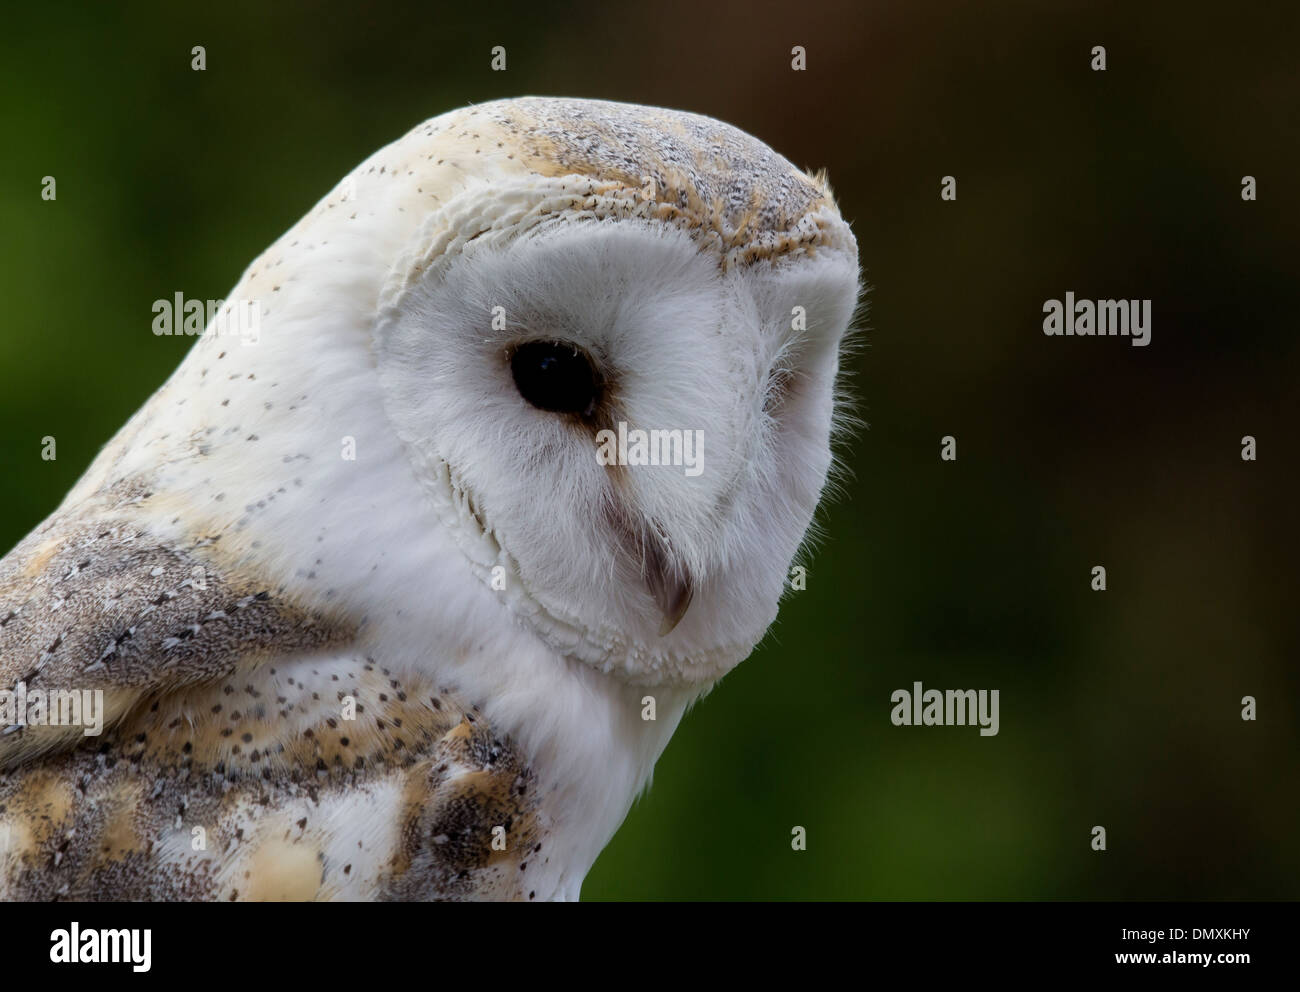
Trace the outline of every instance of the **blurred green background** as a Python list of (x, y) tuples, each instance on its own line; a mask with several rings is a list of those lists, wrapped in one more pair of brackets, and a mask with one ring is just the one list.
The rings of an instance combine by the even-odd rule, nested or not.
[[(1300, 630), (1296, 606), (1298, 110), (1296, 5), (1092, 3), (758, 5), (737, 0), (604, 6), (507, 0), (487, 6), (220, 3), (200, 13), (169, 3), (12, 7), (0, 45), (0, 230), (5, 317), (0, 332), (0, 545), (9, 548), (52, 509), (102, 445), (180, 361), (190, 341), (150, 333), (154, 298), (222, 298), (249, 262), (365, 156), (426, 118), (469, 102), (526, 94), (602, 97), (701, 111), (750, 131), (802, 166), (825, 168), (857, 235), (871, 292), (865, 346), (853, 360), (860, 415), (871, 425), (843, 453), (853, 476), (827, 512), (805, 592), (792, 594), (770, 639), (687, 717), (640, 801), (585, 883), (585, 899), (1295, 898), (1300, 895)], [(1153, 299), (1153, 342), (1043, 337), (1041, 304), (1065, 294)], [(890, 692), (919, 680), (934, 688), (999, 688), (1001, 733), (984, 739), (972, 728), (896, 728), (889, 723)], [(959, 461), (940, 462), (939, 438), (957, 436)], [(1090, 591), (1092, 565), (1108, 567), (1108, 592)], [(1242, 435), (1258, 437), (1259, 461), (1240, 460)], [(508, 71), (489, 71), (491, 46), (507, 47)], [(1240, 200), (1241, 176), (1257, 177), (1259, 202)], [(58, 437), (58, 461), (39, 459), (42, 436)], [(939, 200), (943, 175), (958, 178), (958, 201)], [(792, 46), (806, 46), (808, 71), (790, 71)], [(1241, 720), (1241, 696), (1257, 697), (1259, 720)], [(1088, 69), (1096, 44), (1107, 46), (1108, 71)], [(1095, 824), (1108, 828), (1108, 851), (1089, 849)], [(808, 851), (791, 851), (792, 826), (808, 829)], [(206, 46), (207, 71), (190, 71), (192, 46)], [(57, 202), (39, 198), (44, 175), (57, 177)]]

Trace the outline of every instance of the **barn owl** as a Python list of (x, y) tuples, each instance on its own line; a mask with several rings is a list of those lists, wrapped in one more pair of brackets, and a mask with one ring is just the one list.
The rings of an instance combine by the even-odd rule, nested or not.
[[(477, 105), (433, 118), (370, 157), (248, 268), (217, 316), (252, 313), (257, 333), (215, 317), (171, 377), (101, 452), (58, 509), (0, 562), (0, 683), (11, 714), (44, 692), (52, 712), (0, 727), (0, 896), (10, 900), (577, 899), (586, 872), (620, 825), (688, 706), (749, 654), (767, 631), (829, 475), (841, 345), (860, 293), (856, 243), (823, 177), (808, 175), (749, 135), (701, 115), (606, 102), (526, 97)], [(700, 471), (638, 458), (599, 439), (695, 437)], [(99, 700), (102, 733), (50, 718), (60, 692)]]

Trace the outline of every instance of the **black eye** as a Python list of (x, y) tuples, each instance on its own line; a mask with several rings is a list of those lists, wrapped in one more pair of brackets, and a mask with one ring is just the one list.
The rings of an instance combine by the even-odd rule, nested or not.
[(588, 415), (594, 410), (599, 390), (597, 376), (587, 355), (574, 345), (561, 342), (529, 342), (516, 347), (510, 360), (514, 382), (520, 395), (532, 405), (546, 411)]

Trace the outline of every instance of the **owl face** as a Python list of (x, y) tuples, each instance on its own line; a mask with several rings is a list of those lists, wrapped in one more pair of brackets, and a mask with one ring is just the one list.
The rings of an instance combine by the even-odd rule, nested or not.
[(715, 161), (716, 169), (769, 168), (771, 189), (793, 180), (809, 202), (797, 218), (767, 209), (789, 228), (763, 231), (757, 192), (739, 202), (751, 229), (702, 203), (701, 190), (726, 187), (725, 177), (678, 175), (645, 148), (630, 173), (571, 163), (553, 176), (484, 176), (469, 182), (428, 219), (386, 289), (374, 343), (386, 411), (423, 486), (476, 572), (553, 649), (637, 684), (700, 684), (714, 680), (748, 654), (776, 616), (777, 602), (828, 475), (839, 347), (858, 297), (858, 271), (852, 239), (824, 192), (770, 153), (744, 163)]

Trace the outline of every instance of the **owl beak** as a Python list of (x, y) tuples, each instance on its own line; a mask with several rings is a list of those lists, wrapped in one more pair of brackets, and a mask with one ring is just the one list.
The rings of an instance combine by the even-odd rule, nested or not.
[(676, 559), (663, 539), (652, 532), (646, 539), (646, 580), (647, 586), (663, 617), (658, 633), (660, 637), (666, 636), (674, 630), (685, 615), (693, 599), (694, 589), (693, 581), (688, 571)]
[(662, 617), (658, 633), (660, 637), (665, 637), (677, 627), (691, 605), (694, 593), (694, 582), (689, 570), (673, 551), (667, 539), (653, 523), (644, 520), (636, 521), (621, 501), (613, 499), (607, 506), (608, 519), (624, 549), (639, 559), (645, 584)]

